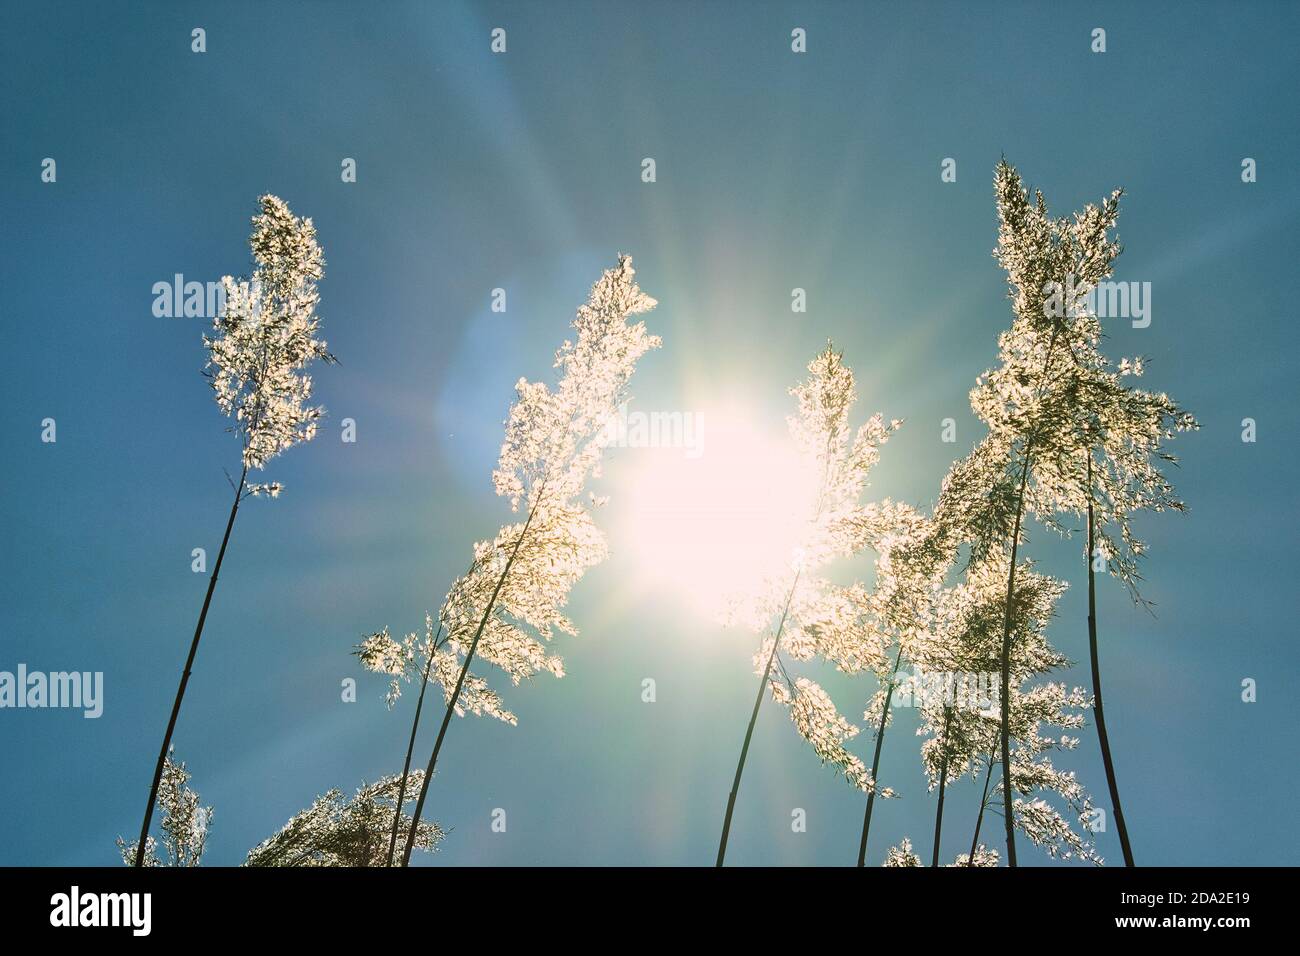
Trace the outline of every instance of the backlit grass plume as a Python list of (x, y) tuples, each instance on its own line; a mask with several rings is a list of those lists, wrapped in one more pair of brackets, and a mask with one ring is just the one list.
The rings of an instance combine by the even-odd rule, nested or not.
[[(932, 866), (939, 863), (945, 790), (947, 782), (967, 774), (986, 783), (970, 851), (976, 856), (993, 757), (999, 750), (1001, 723), (999, 702), (987, 693), (992, 688), (925, 681), (925, 670), (932, 676), (993, 674), (1000, 663), (1004, 617), (1005, 556), (992, 555), (968, 567), (963, 582), (940, 592), (936, 625), (929, 639), (918, 643), (913, 658), (921, 666), (899, 689), (919, 711), (926, 740), (922, 747), (922, 765), (937, 796)], [(1035, 571), (1024, 561), (1017, 576), (1013, 599), (1010, 720), (1016, 827), (1051, 856), (1098, 861), (1087, 838), (1074, 831), (1074, 823), (1086, 824), (1092, 803), (1072, 772), (1058, 771), (1051, 762), (1051, 751), (1072, 750), (1078, 741), (1067, 733), (1045, 734), (1048, 726), (1068, 731), (1080, 728), (1089, 699), (1085, 691), (1045, 680), (1046, 675), (1070, 663), (1050, 645), (1045, 632), (1065, 584)]]
[(1015, 170), (1005, 160), (998, 163), (994, 182), (999, 220), (997, 259), (1006, 272), (1013, 309), (1013, 325), (999, 337), (1000, 366), (981, 375), (971, 395), (971, 406), (990, 431), (967, 458), (953, 466), (945, 483), (944, 533), (969, 545), (973, 565), (991, 557), (1004, 562), (1007, 577), (1002, 604), (1003, 627), (998, 670), (1000, 674), (1000, 760), (1003, 777), (1002, 794), (1008, 865), (1017, 865), (1011, 772), (1011, 679), (1015, 581), (1027, 502), (1037, 500), (1058, 478), (1057, 462), (1070, 458), (1076, 443), (1073, 419), (1076, 395), (1064, 374), (1077, 333), (1068, 316), (1054, 314), (1050, 306), (1053, 287), (1093, 287), (1108, 274), (1118, 247), (1107, 236), (1118, 212), (1118, 192), (1070, 219), (1050, 220), (1041, 192), (1031, 204)]
[(897, 868), (918, 867), (922, 865), (919, 855), (915, 853), (910, 839), (904, 838), (898, 845), (889, 848), (883, 866), (889, 868)]
[[(310, 807), (291, 818), (280, 831), (250, 851), (243, 865), (257, 867), (360, 867), (383, 866), (388, 856), (390, 824), (394, 810), (401, 811), (399, 792), (405, 781), (395, 774), (370, 785), (364, 785), (348, 800), (336, 788), (317, 798)], [(414, 848), (433, 852), (443, 835), (441, 828), (432, 823), (422, 823), (413, 828)], [(416, 770), (409, 781), (412, 786), (419, 786), (424, 775)], [(403, 829), (403, 841), (408, 832)]]
[(172, 739), (211, 601), (241, 501), (247, 496), (279, 496), (280, 483), (250, 483), (249, 470), (260, 470), (280, 452), (313, 437), (322, 408), (310, 405), (312, 381), (306, 370), (314, 360), (334, 361), (319, 333), (317, 283), (323, 275), (323, 259), (311, 219), (298, 219), (278, 196), (261, 196), (259, 213), (252, 218), (250, 242), (255, 267), (250, 282), (224, 277), (225, 306), (204, 342), (209, 354), (205, 374), (209, 379), (220, 411), (235, 420), (230, 429), (242, 440), (242, 466), (227, 522), (162, 741), (137, 845), (136, 866), (144, 865), (151, 820)]
[(954, 863), (947, 865), (951, 867), (979, 867), (996, 868), (999, 864), (999, 855), (996, 849), (990, 849), (983, 844), (979, 844), (969, 853), (959, 854)]
[(869, 472), (879, 459), (879, 448), (900, 424), (875, 415), (855, 431), (849, 417), (857, 398), (853, 374), (830, 344), (808, 364), (809, 378), (790, 390), (798, 405), (788, 422), (797, 450), (818, 480), (815, 500), (808, 502), (801, 540), (785, 577), (766, 582), (742, 608), (740, 617), (758, 633), (772, 629), (754, 658), (755, 673), (761, 677), (728, 799), (716, 863), (724, 864), (732, 816), (757, 716), (765, 692), (787, 707), (796, 729), (823, 762), (833, 765), (856, 789), (875, 791), (874, 774), (844, 745), (860, 730), (841, 715), (823, 688), (807, 676), (792, 676), (783, 654), (795, 663), (820, 659), (849, 674), (887, 670), (889, 642), (872, 609), (870, 592), (862, 585), (836, 586), (818, 573), (829, 561), (853, 556), (888, 539), (912, 514), (910, 507), (889, 502), (861, 503)]
[[(420, 683), (405, 759), (393, 813), (388, 853), (383, 865), (391, 865), (395, 856), (399, 829), (408, 792), (410, 767), (421, 718), (425, 693), (430, 683), (437, 683), (443, 690), (444, 702), (448, 703), (461, 666), (458, 655), (447, 647), (450, 639), (443, 618), (446, 602), (439, 613), (439, 624), (435, 631), (432, 617), (426, 615), (423, 639), (412, 632), (400, 641), (395, 640), (386, 628), (365, 638), (354, 652), (366, 669), (391, 677), (386, 700), (390, 710), (400, 697), (403, 684), (417, 679)], [(515, 715), (504, 708), (502, 700), (481, 677), (467, 673), (456, 708), (458, 717), (468, 713), (494, 717), (512, 725), (518, 724)]]
[[(435, 630), (432, 616), (426, 615), (424, 634), (421, 639), (413, 632), (398, 641), (385, 629), (364, 639), (355, 652), (365, 669), (391, 677), (385, 700), (390, 710), (400, 697), (402, 685), (417, 679), (421, 681), (420, 698), (429, 682), (435, 682), (448, 691), (458, 676), (461, 663), (457, 655), (447, 648), (450, 640), (440, 616), (440, 626)], [(483, 679), (470, 675), (465, 680), (457, 707), (457, 716), (463, 716), (467, 712), (479, 716), (490, 716), (512, 725), (518, 724), (515, 715), (506, 709), (500, 696), (490, 689)]]
[(175, 762), (169, 752), (157, 790), (157, 803), (162, 808), (161, 831), (161, 857), (159, 841), (151, 834), (145, 839), (142, 858), (136, 842), (127, 843), (119, 837), (116, 844), (126, 865), (189, 867), (198, 866), (204, 853), (213, 813), (212, 807), (203, 807), (199, 795), (188, 786), (191, 775), (183, 762)]
[(946, 572), (954, 557), (954, 546), (941, 532), (934, 519), (910, 508), (895, 505), (894, 520), (887, 533), (877, 539), (874, 545), (877, 555), (875, 588), (869, 600), (877, 623), (893, 645), (892, 659), (886, 668), (876, 670), (877, 689), (868, 702), (863, 718), (873, 730), (875, 741), (870, 776), (874, 785), (868, 789), (858, 847), (857, 866), (864, 867), (876, 798), (894, 796), (893, 789), (879, 785), (878, 774), (886, 729), (890, 726), (894, 697), (904, 665), (919, 664), (936, 625), (936, 602)]
[[(1012, 326), (999, 339), (1000, 366), (982, 375), (971, 395), (972, 410), (988, 425), (991, 461), (1006, 455), (1007, 468), (995, 467), (989, 487), (1003, 507), (985, 530), (997, 530), (997, 547), (1010, 546), (1001, 668), (1003, 699), (1001, 742), (1003, 773), (1009, 768), (1008, 686), (1012, 612), (1010, 604), (1026, 512), (1063, 531), (1061, 514), (1088, 515), (1089, 634), (1098, 732), (1121, 845), (1128, 865), (1133, 862), (1107, 738), (1101, 701), (1095, 618), (1096, 537), (1113, 573), (1134, 587), (1142, 544), (1132, 535), (1128, 517), (1137, 509), (1182, 509), (1158, 466), (1172, 461), (1163, 446), (1176, 430), (1194, 428), (1196, 421), (1164, 395), (1132, 389), (1122, 380), (1142, 364), (1123, 362), (1113, 371), (1099, 349), (1100, 325), (1088, 299), (1110, 275), (1121, 246), (1111, 236), (1118, 217), (1120, 190), (1068, 218), (1052, 219), (1040, 191), (1031, 199), (1015, 169), (1002, 160), (994, 173), (999, 230), (996, 256), (1006, 275), (1014, 316)], [(1003, 787), (1008, 864), (1016, 865), (1011, 787)], [(1011, 528), (1004, 538), (1001, 529), (1009, 517)]]
[(472, 700), (484, 701), (484, 685), (475, 685), (469, 671), (476, 656), (503, 669), (515, 684), (542, 671), (563, 677), (563, 661), (549, 653), (548, 644), (555, 632), (573, 635), (577, 629), (562, 613), (570, 590), (587, 569), (604, 559), (607, 546), (590, 513), (598, 500), (581, 498), (588, 478), (598, 475), (603, 451), (610, 438), (609, 422), (627, 398), (627, 386), (639, 358), (661, 343), (641, 322), (628, 320), (653, 308), (657, 303), (638, 288), (630, 256), (620, 256), (616, 267), (605, 271), (574, 319), (575, 340), (565, 342), (555, 355), (560, 379), (555, 389), (520, 379), (506, 425), (505, 438), (493, 479), (497, 493), (510, 499), (513, 510), (524, 512), (524, 520), (504, 526), (494, 538), (475, 544), (472, 568), (450, 588), (439, 620), (446, 633), (445, 650), (458, 668), (434, 666), (428, 673), (442, 684), (447, 707), (420, 787), (402, 863), (407, 865), (437, 760), (452, 716), (463, 711), (467, 686)]

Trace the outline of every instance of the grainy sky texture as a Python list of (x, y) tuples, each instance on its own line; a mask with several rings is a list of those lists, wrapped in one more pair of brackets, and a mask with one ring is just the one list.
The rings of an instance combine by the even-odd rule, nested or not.
[[(1142, 519), (1151, 617), (1108, 580), (1099, 594), (1108, 723), (1138, 863), (1295, 863), (1296, 765), (1296, 356), (1298, 6), (1284, 3), (1015, 4), (433, 3), (20, 3), (7, 3), (0, 38), (0, 329), (4, 539), (0, 549), (0, 669), (103, 671), (104, 716), (89, 721), (73, 710), (0, 710), (0, 864), (117, 864), (114, 837), (136, 834), (159, 739), (206, 581), (189, 569), (192, 548), (217, 549), (240, 452), (201, 377), (203, 319), (153, 317), (153, 283), (248, 272), (248, 220), (265, 191), (314, 219), (326, 259), (321, 328), (342, 365), (316, 369), (316, 395), (330, 412), (317, 439), (278, 458), (267, 472), (286, 493), (242, 508), (175, 740), (214, 816), (207, 863), (231, 864), (331, 786), (351, 790), (400, 768), (412, 699), (385, 711), (382, 680), (362, 672), (348, 651), (369, 630), (418, 628), (481, 539), (509, 518), (489, 482), (515, 380), (545, 378), (577, 304), (619, 251), (633, 254), (641, 286), (662, 304), (646, 318), (665, 346), (643, 359), (631, 386), (640, 410), (742, 407), (780, 441), (788, 387), (830, 336), (858, 375), (861, 418), (874, 410), (906, 421), (873, 475), (873, 491), (929, 506), (948, 465), (982, 435), (966, 399), (1011, 317), (994, 247), (993, 167), (1003, 153), (1062, 215), (1124, 186), (1117, 279), (1152, 282), (1151, 327), (1110, 322), (1110, 355), (1148, 355), (1147, 387), (1166, 390), (1199, 417), (1203, 430), (1174, 441), (1188, 514)], [(754, 686), (751, 635), (722, 628), (650, 582), (637, 554), (636, 476), (655, 451), (615, 448), (601, 483), (612, 556), (579, 583), (569, 609), (582, 635), (561, 640), (569, 676), (501, 688), (520, 726), (473, 719), (453, 725), (425, 811), (451, 832), (429, 864), (710, 864)], [(770, 702), (760, 715), (727, 859), (730, 864), (853, 864), (864, 801), (826, 770)], [(886, 743), (881, 778), (904, 796), (877, 809), (870, 864), (905, 835), (928, 854), (933, 811), (906, 713)], [(1073, 587), (1050, 634), (1088, 684), (1082, 587)], [(1045, 571), (1076, 577), (1078, 546), (1032, 527), (1028, 551)], [(969, 835), (979, 790), (968, 780), (950, 789), (944, 824), (954, 855)], [(1067, 763), (1102, 800), (1106, 784), (1091, 725)], [(843, 713), (858, 719), (872, 683), (828, 678)], [(489, 52), (490, 29), (508, 30), (508, 53)], [(1113, 831), (1098, 838), (1109, 863), (1120, 861)], [(808, 53), (790, 52), (792, 28), (807, 29)], [(57, 419), (57, 444), (40, 443), (43, 418)], [(808, 312), (791, 313), (793, 287), (807, 289)], [(359, 701), (340, 701), (344, 678), (358, 678)], [(340, 442), (342, 418), (356, 419), (358, 442)], [(1107, 52), (1090, 52), (1092, 28), (1106, 28)], [(57, 160), (57, 183), (40, 181), (42, 158)], [(1257, 160), (1258, 182), (1241, 182), (1242, 158)], [(495, 287), (509, 292), (504, 315), (488, 308)], [(1258, 702), (1241, 702), (1242, 679), (1258, 681)], [(957, 420), (957, 443), (939, 441), (945, 417)], [(943, 158), (957, 160), (957, 182), (940, 182)], [(807, 810), (807, 833), (791, 832), (792, 809)], [(205, 28), (207, 52), (191, 53), (192, 28)], [(642, 158), (656, 159), (657, 182), (641, 182)], [(356, 159), (357, 182), (340, 181), (343, 158)], [(507, 810), (507, 832), (491, 832), (493, 808)], [(1257, 420), (1258, 441), (1241, 442), (1245, 417)], [(657, 702), (642, 703), (643, 679), (656, 680)]]

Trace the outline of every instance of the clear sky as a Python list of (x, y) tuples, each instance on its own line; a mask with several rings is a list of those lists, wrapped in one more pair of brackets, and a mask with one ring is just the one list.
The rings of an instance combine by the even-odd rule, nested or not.
[[(329, 417), (319, 437), (270, 466), (286, 494), (242, 508), (175, 740), (214, 816), (207, 863), (231, 864), (331, 786), (349, 790), (400, 768), (412, 700), (387, 713), (381, 680), (361, 673), (348, 650), (366, 631), (415, 629), (468, 561), (470, 545), (509, 518), (489, 479), (515, 379), (545, 377), (575, 307), (620, 250), (632, 254), (665, 347), (644, 359), (633, 383), (637, 409), (740, 409), (779, 441), (789, 386), (830, 336), (859, 375), (860, 410), (907, 420), (877, 469), (873, 490), (928, 506), (949, 463), (982, 435), (965, 398), (1011, 319), (993, 249), (992, 167), (1003, 153), (1062, 215), (1123, 185), (1118, 279), (1152, 282), (1151, 327), (1110, 323), (1111, 355), (1148, 355), (1147, 386), (1167, 391), (1199, 416), (1203, 430), (1175, 441), (1189, 514), (1146, 521), (1148, 616), (1107, 580), (1099, 598), (1107, 710), (1126, 814), (1139, 864), (1297, 862), (1295, 547), (1297, 177), (1300, 6), (1284, 3), (1049, 4), (188, 3), (7, 3), (0, 38), (0, 311), (4, 458), (0, 558), (0, 669), (103, 671), (105, 712), (0, 710), (0, 864), (117, 863), (114, 837), (135, 835), (157, 748), (206, 581), (189, 569), (193, 547), (218, 548), (238, 452), (201, 376), (203, 320), (153, 316), (153, 283), (246, 272), (248, 219), (268, 190), (315, 220), (327, 262), (320, 314), (338, 365), (315, 375)], [(428, 812), (452, 832), (431, 863), (710, 864), (754, 686), (751, 636), (718, 627), (646, 568), (638, 473), (670, 452), (614, 449), (601, 488), (613, 556), (577, 585), (569, 610), (583, 633), (562, 643), (569, 674), (503, 690), (520, 726), (467, 719), (452, 726)], [(770, 702), (761, 714), (728, 849), (730, 863), (852, 864), (863, 799), (825, 769)], [(907, 714), (887, 738), (881, 778), (904, 795), (879, 809), (870, 863), (903, 835), (928, 848), (933, 819)], [(1082, 587), (1063, 599), (1052, 640), (1086, 666)], [(1044, 569), (1076, 579), (1078, 546), (1034, 527), (1028, 549)], [(969, 836), (978, 790), (968, 781), (950, 790), (945, 832), (954, 853)], [(1106, 784), (1091, 727), (1066, 761), (1101, 801)], [(827, 680), (842, 712), (859, 719), (871, 681)], [(489, 31), (507, 29), (508, 53), (489, 52)], [(808, 53), (790, 52), (792, 28), (806, 28)], [(359, 701), (340, 701), (345, 677), (359, 678)], [(807, 289), (808, 312), (791, 313), (793, 287)], [(495, 287), (508, 290), (507, 313), (489, 311)], [(1106, 28), (1107, 52), (1090, 52), (1092, 28)], [(1242, 158), (1257, 160), (1258, 182), (1241, 182)], [(339, 440), (343, 417), (356, 419), (357, 443)], [(957, 419), (958, 442), (939, 441), (945, 417)], [(807, 833), (791, 832), (791, 809), (807, 810)], [(39, 441), (45, 417), (57, 419), (57, 443)], [(41, 182), (42, 158), (57, 160), (57, 183)], [(1242, 679), (1258, 681), (1258, 702), (1241, 702)], [(940, 182), (943, 158), (957, 160), (957, 182)], [(192, 28), (205, 29), (207, 53), (191, 53)], [(340, 181), (343, 158), (357, 160), (357, 182)], [(1257, 420), (1258, 441), (1240, 441), (1244, 417)], [(507, 810), (507, 832), (490, 831), (493, 808)], [(641, 182), (642, 158), (655, 158), (657, 182)], [(1115, 863), (1119, 844), (1107, 832), (1099, 847)], [(643, 679), (656, 680), (657, 702), (642, 702)]]

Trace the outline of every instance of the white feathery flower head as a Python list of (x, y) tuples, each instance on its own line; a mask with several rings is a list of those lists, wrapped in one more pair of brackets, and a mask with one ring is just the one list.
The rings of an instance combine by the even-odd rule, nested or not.
[[(206, 847), (206, 841), (213, 814), (212, 808), (202, 806), (199, 795), (187, 786), (191, 776), (184, 763), (175, 761), (170, 752), (166, 757), (158, 788), (157, 803), (162, 811), (161, 828), (163, 856), (158, 855), (159, 843), (152, 834), (146, 839), (143, 865), (147, 867), (191, 867), (199, 865)], [(126, 866), (134, 866), (138, 843), (134, 841), (129, 843), (119, 837), (116, 843)]]
[(883, 867), (922, 867), (920, 857), (914, 852), (910, 839), (905, 838), (897, 845), (888, 849)]
[(879, 459), (879, 448), (901, 424), (876, 414), (854, 431), (849, 420), (857, 396), (854, 374), (830, 343), (808, 363), (808, 378), (789, 390), (797, 405), (787, 422), (796, 448), (819, 479), (815, 499), (806, 503), (808, 517), (787, 578), (766, 580), (753, 594), (736, 603), (731, 616), (757, 632), (771, 631), (753, 660), (756, 674), (770, 673), (768, 684), (773, 700), (788, 708), (794, 726), (822, 761), (833, 766), (853, 787), (870, 793), (877, 786), (867, 766), (844, 746), (860, 729), (841, 715), (822, 686), (805, 676), (791, 678), (784, 658), (803, 663), (820, 660), (845, 673), (880, 672), (888, 667), (889, 639), (871, 592), (861, 584), (835, 585), (818, 572), (828, 563), (873, 549), (879, 554), (884, 542), (901, 533), (911, 509), (888, 502), (861, 503), (869, 472)]
[[(388, 776), (371, 785), (363, 785), (352, 798), (345, 799), (340, 790), (334, 789), (317, 798), (310, 807), (291, 818), (280, 831), (250, 851), (243, 865), (261, 867), (366, 867), (387, 865), (389, 835), (395, 812), (401, 812), (402, 825), (398, 834), (399, 853), (404, 848), (409, 831), (410, 816), (396, 806), (399, 792), (404, 792), (408, 800), (420, 788), (425, 774), (418, 770), (409, 772), (403, 789), (401, 774)], [(422, 821), (417, 829), (413, 849), (433, 851), (444, 834), (437, 824)]]
[[(313, 360), (334, 361), (319, 333), (317, 283), (323, 275), (323, 258), (311, 218), (296, 218), (282, 200), (272, 194), (260, 197), (260, 212), (252, 218), (253, 230), (249, 241), (256, 267), (249, 282), (223, 276), (226, 308), (214, 321), (212, 334), (203, 338), (209, 353), (205, 374), (209, 377), (219, 409), (236, 423), (231, 427), (243, 440), (243, 462), (246, 469), (261, 469), (275, 456), (298, 442), (312, 439), (323, 409), (309, 404), (313, 382), (305, 370)], [(279, 484), (257, 486), (258, 492), (278, 496)]]
[[(564, 661), (548, 650), (555, 632), (576, 636), (577, 628), (563, 613), (570, 591), (586, 571), (606, 558), (607, 545), (591, 514), (608, 500), (584, 489), (588, 478), (598, 476), (610, 418), (628, 398), (627, 387), (638, 359), (661, 343), (640, 321), (628, 321), (657, 304), (637, 286), (630, 256), (620, 255), (615, 267), (605, 270), (572, 323), (576, 338), (561, 345), (554, 362), (561, 375), (555, 389), (520, 378), (505, 426), (505, 435), (493, 481), (497, 493), (510, 499), (512, 509), (527, 511), (527, 520), (503, 526), (493, 539), (474, 543), (474, 564), (452, 586), (438, 618), (444, 633), (435, 648), (429, 679), (440, 684), (449, 703), (471, 644), (475, 656), (499, 667), (515, 685), (540, 673), (564, 677)], [(467, 672), (453, 711), (458, 715), (488, 715), (512, 724), (517, 720), (483, 678)]]

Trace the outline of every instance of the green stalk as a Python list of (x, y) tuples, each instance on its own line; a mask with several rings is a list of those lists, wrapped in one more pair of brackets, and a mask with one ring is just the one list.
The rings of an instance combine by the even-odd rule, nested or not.
[(884, 735), (895, 684), (894, 680), (901, 662), (902, 648), (900, 644), (889, 679), (879, 727), (877, 731), (875, 748), (871, 770), (872, 788), (868, 795), (857, 861), (857, 867), (864, 867), (869, 833), (877, 787), (877, 778)]
[(788, 595), (776, 635), (759, 685), (758, 691), (746, 731), (726, 809), (721, 837), (715, 867), (723, 867), (734, 807), (757, 717), (766, 689), (772, 665), (777, 654), (785, 623), (801, 572), (797, 572)]
[(1092, 458), (1089, 450), (1087, 470), (1088, 490), (1087, 519), (1088, 523), (1088, 546), (1086, 558), (1088, 572), (1088, 623), (1090, 655), (1097, 731), (1118, 834), (1126, 867), (1135, 866), (1121, 805), (1104, 716), (1098, 650), (1095, 598), (1095, 572), (1093, 564), (1095, 549), (1094, 535), (1095, 525), (1092, 492)]
[(390, 843), (385, 865), (391, 868), (395, 855), (395, 848), (405, 796), (407, 782), (425, 694), (428, 684), (438, 638), (442, 631), (442, 624), (440, 619), (438, 631), (429, 650), (411, 730), (403, 769), (390, 837)]
[(446, 709), (425, 774), (415, 808), (407, 842), (404, 848), (402, 866), (407, 868), (416, 838), (419, 823), (430, 783), (434, 773), (438, 756), (480, 638), (493, 611), (501, 589), (509, 573), (542, 499), (540, 491), (538, 497), (530, 510), (528, 517), (495, 587), (471, 642), (453, 692)]
[(973, 866), (973, 860), (977, 847), (983, 816), (987, 805), (993, 762), (991, 752), (988, 759), (985, 783), (978, 813), (969, 856), (967, 866)]
[(143, 820), (133, 866), (142, 868), (148, 834), (164, 767), (181, 706), (191, 674), (197, 651), (222, 564), (245, 486), (248, 467), (245, 463), (237, 487), (225, 530), (189, 650), (159, 753)]
[[(1005, 603), (1004, 630), (1001, 659), (1001, 677), (1000, 726), (1003, 785), (1004, 819), (1009, 867), (1017, 866), (1015, 843), (1010, 751), (1010, 660), (1012, 609), (1020, 532), (1023, 518), (1025, 493), (1032, 457), (1035, 436), (1032, 431), (1026, 441), (1011, 542), (1010, 565)], [(1044, 361), (1044, 366), (1038, 389), (1041, 394), (1042, 382), (1050, 368), (1050, 361), (1060, 326), (1054, 327)]]
[(938, 785), (938, 794), (932, 860), (932, 867), (938, 868), (939, 864), (942, 820), (947, 776), (950, 752), (948, 741), (948, 735), (952, 719), (952, 708), (945, 708), (945, 722), (943, 734), (941, 769)]

